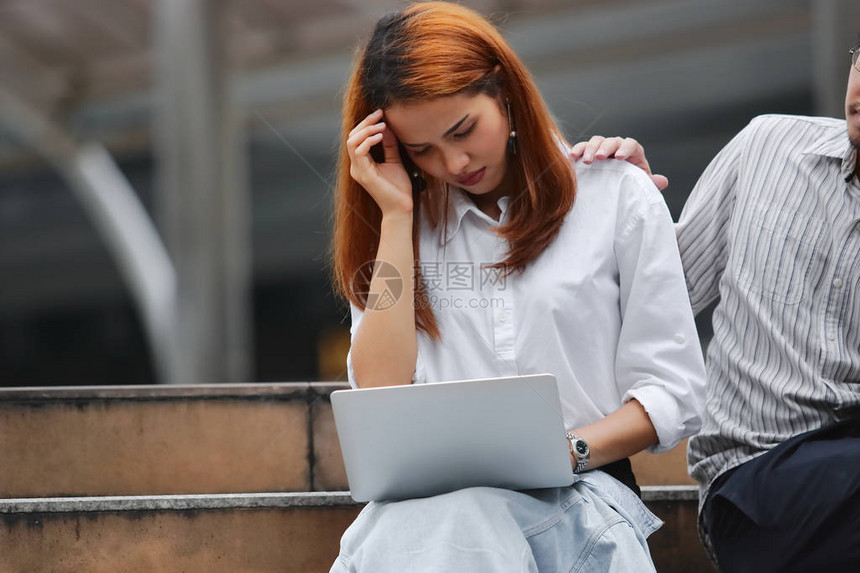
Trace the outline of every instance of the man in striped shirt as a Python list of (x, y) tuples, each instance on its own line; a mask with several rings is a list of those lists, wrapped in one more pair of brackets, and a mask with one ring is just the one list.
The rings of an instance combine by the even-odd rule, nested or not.
[[(691, 475), (701, 483), (700, 530), (722, 572), (860, 571), (860, 193), (858, 153), (860, 146), (860, 44), (852, 50), (844, 119), (768, 115), (756, 118), (723, 149), (706, 169), (687, 201), (676, 229), (693, 309), (698, 312), (719, 298), (713, 317), (714, 337), (708, 349), (708, 387), (702, 431), (690, 440), (688, 453)], [(619, 146), (617, 141), (594, 153), (601, 143), (592, 139), (587, 148), (580, 144), (572, 155), (605, 156)], [(642, 156), (627, 143), (623, 155), (648, 165)]]

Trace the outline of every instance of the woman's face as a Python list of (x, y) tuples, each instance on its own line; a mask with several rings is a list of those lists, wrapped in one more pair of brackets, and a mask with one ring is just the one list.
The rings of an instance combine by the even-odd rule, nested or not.
[(475, 195), (486, 195), (501, 191), (507, 167), (507, 143), (509, 132), (508, 120), (499, 100), (483, 94), (472, 95), (458, 94), (405, 105), (394, 105), (385, 110), (385, 121), (405, 148), (416, 166), (431, 176)]

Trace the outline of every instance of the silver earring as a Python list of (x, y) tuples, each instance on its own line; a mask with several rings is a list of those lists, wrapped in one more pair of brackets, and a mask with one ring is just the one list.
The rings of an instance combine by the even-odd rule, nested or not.
[(507, 112), (509, 123), (509, 136), (507, 145), (509, 153), (514, 156), (517, 154), (517, 134), (514, 129), (513, 122), (510, 105), (510, 100), (506, 97), (506, 102)]
[(419, 170), (416, 169), (412, 171), (411, 175), (413, 191), (419, 193), (425, 190), (427, 186), (426, 178), (424, 178)]

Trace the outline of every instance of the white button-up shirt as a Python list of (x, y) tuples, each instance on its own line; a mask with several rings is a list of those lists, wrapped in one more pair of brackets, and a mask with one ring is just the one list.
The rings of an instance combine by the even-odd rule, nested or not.
[[(507, 220), (508, 197), (498, 201), (503, 214), (498, 222), (480, 211), (461, 190), (451, 189), (447, 223), (434, 228), (424, 219), (420, 231), (420, 267), (428, 298), (442, 333), (440, 342), (418, 333), (418, 357), (413, 383), (533, 374), (548, 372), (557, 377), (566, 428), (572, 429), (595, 422), (635, 397), (648, 413), (660, 440), (654, 451), (669, 449), (699, 429), (705, 374), (703, 359), (692, 315), (671, 217), (660, 193), (642, 171), (625, 162), (610, 160), (588, 165), (576, 163), (577, 197), (555, 240), (521, 273), (504, 274), (486, 266), (504, 260), (509, 245), (493, 231)], [(363, 313), (352, 305), (352, 332), (354, 336)], [(348, 357), (349, 381), (356, 386), (351, 361)]]

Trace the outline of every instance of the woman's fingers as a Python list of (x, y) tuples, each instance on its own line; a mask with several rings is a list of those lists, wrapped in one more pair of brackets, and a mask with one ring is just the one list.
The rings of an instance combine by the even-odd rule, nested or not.
[(357, 127), (352, 131), (347, 141), (347, 150), (350, 157), (351, 165), (350, 169), (353, 176), (357, 180), (363, 179), (362, 174), (374, 166), (375, 162), (370, 155), (370, 151), (373, 146), (382, 141), (382, 132), (385, 128), (383, 122), (371, 125), (367, 125), (361, 128)]
[(383, 140), (383, 133), (379, 132), (368, 136), (355, 148), (355, 153), (356, 157), (369, 157), (370, 149), (375, 145)]
[(387, 163), (400, 163), (402, 162), (399, 151), (397, 138), (393, 133), (391, 129), (386, 128), (384, 123), (383, 126), (382, 137), (382, 141), (384, 152), (384, 161)]
[[(411, 211), (412, 207), (411, 184), (408, 175), (402, 165), (396, 137), (383, 121), (381, 111), (377, 110), (362, 121), (350, 132), (346, 144), (350, 162), (350, 176), (368, 192), (383, 212), (398, 212)], [(384, 147), (384, 159), (380, 162), (375, 161), (371, 154), (371, 149), (381, 143)]]
[(377, 110), (368, 115), (365, 119), (358, 123), (353, 129), (350, 134), (367, 126), (379, 122), (382, 118), (382, 109), (377, 109)]
[(350, 172), (352, 177), (362, 185), (366, 185), (368, 181), (368, 177), (372, 177), (376, 165), (373, 159), (370, 155), (370, 149), (382, 140), (382, 133), (376, 133), (362, 139), (355, 139), (360, 142), (350, 151)]
[(354, 129), (350, 134), (347, 141), (347, 146), (348, 150), (353, 151), (369, 137), (382, 132), (385, 128), (385, 124), (380, 122), (375, 124)]
[(382, 110), (376, 110), (355, 126), (350, 132), (347, 138), (347, 147), (350, 153), (363, 141), (372, 130), (369, 132), (368, 129), (381, 123), (382, 115)]

